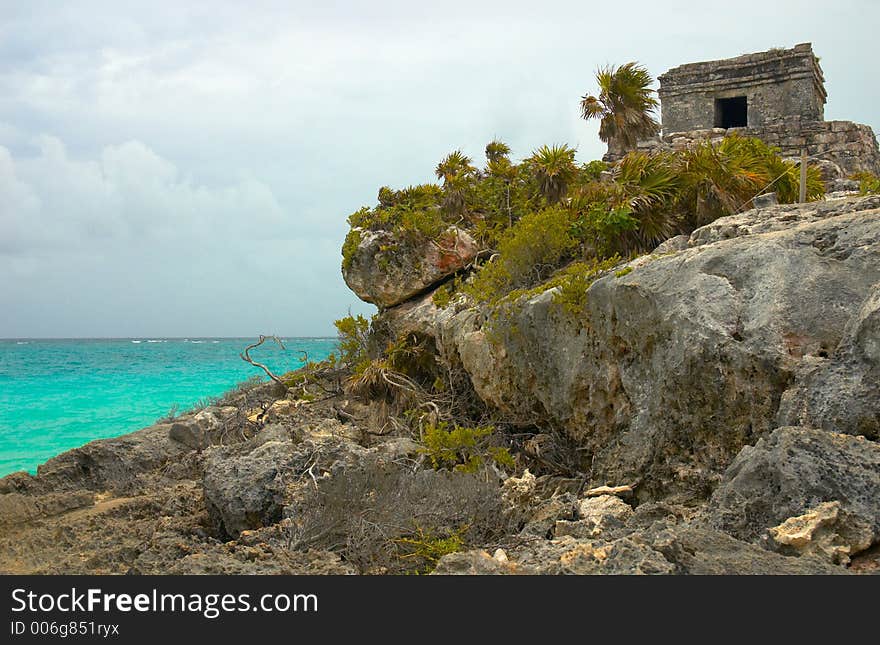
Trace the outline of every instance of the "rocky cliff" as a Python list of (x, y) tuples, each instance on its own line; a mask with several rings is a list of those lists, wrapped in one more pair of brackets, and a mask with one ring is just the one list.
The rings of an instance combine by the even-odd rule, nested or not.
[[(389, 368), (368, 370), (342, 391), (339, 372), (326, 366), (295, 378), (284, 388), (271, 384), (236, 393), (217, 405), (118, 439), (97, 441), (42, 465), (36, 477), (18, 473), (0, 480), (0, 570), (5, 572), (390, 573), (413, 571), (443, 573), (867, 573), (880, 567), (880, 197), (863, 197), (753, 210), (716, 221), (598, 275), (575, 302), (560, 299), (552, 283), (489, 305), (462, 295), (436, 299), (431, 291), (468, 267), (476, 249), (454, 230), (439, 248), (410, 247), (414, 256), (379, 262), (394, 242), (362, 237), (346, 267), (346, 282), (384, 309), (372, 324), (372, 343), (411, 336), (423, 350), (418, 369), (405, 379)], [(420, 432), (399, 424), (402, 391), (418, 400), (420, 376), (446, 382), (444, 402), (497, 429), (487, 450), (508, 449), (513, 459), (475, 460), (468, 452), (459, 467), (446, 468), (427, 428), (445, 427), (429, 404)]]

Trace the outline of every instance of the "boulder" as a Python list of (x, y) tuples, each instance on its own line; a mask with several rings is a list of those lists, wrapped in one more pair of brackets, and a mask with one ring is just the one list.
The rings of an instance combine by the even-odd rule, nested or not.
[(831, 564), (824, 558), (808, 555), (801, 557), (790, 557), (769, 551), (757, 545), (738, 540), (723, 532), (690, 524), (685, 524), (656, 532), (648, 532), (640, 539), (664, 556), (678, 574), (695, 575), (813, 575), (846, 574), (845, 568)]
[(822, 428), (831, 431), (860, 435), (876, 440), (880, 437), (880, 283), (870, 293), (857, 312), (846, 325), (841, 340), (836, 347), (802, 362), (797, 371), (794, 385), (783, 395), (777, 420), (778, 425), (801, 425)]
[(873, 533), (871, 525), (863, 518), (844, 511), (838, 501), (821, 503), (803, 515), (790, 518), (778, 526), (769, 529), (769, 535), (782, 553), (811, 554), (818, 554), (837, 564), (848, 564), (851, 556), (869, 548), (873, 541)]
[(205, 459), (204, 494), (209, 514), (220, 533), (235, 538), (241, 531), (262, 527), (280, 520), (285, 499), (285, 474), (295, 470), (295, 465), (304, 460), (292, 442), (268, 441), (251, 450), (213, 448), (207, 451)]
[[(791, 525), (781, 528), (788, 519), (804, 515), (823, 503), (829, 502), (846, 513), (849, 523), (867, 523), (874, 541), (880, 537), (880, 445), (862, 437), (828, 432), (823, 430), (799, 427), (787, 427), (778, 429), (752, 446), (744, 447), (726, 472), (722, 483), (711, 497), (707, 512), (708, 524), (742, 540), (759, 541), (766, 538), (768, 530), (775, 527), (776, 535), (790, 533)], [(837, 527), (838, 534), (845, 529)]]
[(479, 251), (476, 241), (466, 232), (456, 227), (450, 227), (436, 240), (428, 239), (414, 245), (401, 239), (399, 235), (388, 231), (360, 231), (360, 241), (353, 255), (343, 268), (343, 277), (347, 285), (363, 300), (383, 308), (393, 307), (427, 290), (471, 263)]
[(173, 421), (169, 430), (169, 438), (192, 449), (199, 450), (203, 449), (210, 445), (222, 443), (224, 437), (225, 421), (236, 414), (236, 408), (230, 406), (219, 408), (221, 407), (210, 406), (194, 414), (183, 416)]
[(459, 552), (448, 554), (442, 557), (433, 571), (431, 575), (504, 575), (532, 573), (505, 560), (491, 556), (485, 550), (472, 550), (474, 551)]

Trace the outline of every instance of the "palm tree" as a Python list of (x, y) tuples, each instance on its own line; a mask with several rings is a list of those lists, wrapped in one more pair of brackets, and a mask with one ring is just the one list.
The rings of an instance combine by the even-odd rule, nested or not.
[(435, 172), (437, 178), (444, 180), (444, 185), (456, 177), (471, 175), (475, 170), (471, 163), (471, 159), (462, 153), (460, 149), (446, 155), (436, 167)]
[(505, 158), (509, 155), (511, 151), (509, 146), (500, 140), (495, 139), (488, 144), (485, 149), (485, 155), (490, 163), (499, 161), (500, 159)]
[(583, 96), (580, 104), (582, 117), (587, 120), (595, 118), (600, 119), (599, 138), (609, 144), (609, 155), (617, 157), (634, 148), (640, 139), (645, 139), (656, 135), (660, 130), (660, 125), (654, 117), (654, 113), (659, 104), (650, 87), (653, 81), (646, 68), (635, 62), (630, 62), (618, 67), (608, 66), (598, 69), (596, 77), (600, 92), (598, 97), (590, 95)]
[(550, 205), (561, 201), (566, 196), (569, 184), (576, 174), (576, 167), (574, 162), (575, 150), (564, 144), (550, 147), (545, 145), (535, 151), (527, 161), (534, 170), (540, 192)]
[(679, 201), (684, 210), (684, 221), (687, 233), (722, 216), (734, 214), (749, 204), (752, 198), (772, 180), (763, 158), (736, 136), (728, 136), (716, 145), (706, 140), (683, 152), (680, 157), (678, 170), (682, 187)]
[(444, 198), (442, 204), (444, 211), (451, 216), (462, 216), (466, 208), (466, 199), (465, 194), (468, 184), (468, 180), (477, 171), (471, 164), (471, 159), (465, 155), (458, 149), (449, 154), (436, 166), (435, 173), (437, 178), (443, 180), (443, 186)]

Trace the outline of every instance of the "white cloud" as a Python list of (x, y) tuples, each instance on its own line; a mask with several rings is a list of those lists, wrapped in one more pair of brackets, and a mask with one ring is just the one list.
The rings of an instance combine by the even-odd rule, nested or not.
[(284, 226), (284, 214), (270, 187), (253, 178), (244, 178), (224, 186), (212, 187), (197, 183), (182, 174), (172, 162), (161, 157), (142, 142), (134, 141), (104, 148), (96, 159), (72, 159), (61, 139), (42, 134), (33, 141), (39, 153), (31, 158), (15, 159), (7, 148), (0, 147), (0, 227), (3, 252), (20, 254), (36, 248), (86, 248), (110, 239), (117, 244), (140, 244), (194, 239), (207, 230), (216, 238), (236, 239), (243, 234), (253, 239), (265, 239)]

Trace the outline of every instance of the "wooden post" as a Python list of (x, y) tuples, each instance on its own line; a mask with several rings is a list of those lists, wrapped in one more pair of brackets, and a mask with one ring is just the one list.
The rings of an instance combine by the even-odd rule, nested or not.
[(807, 149), (802, 147), (800, 166), (800, 184), (799, 203), (806, 203), (807, 199)]

